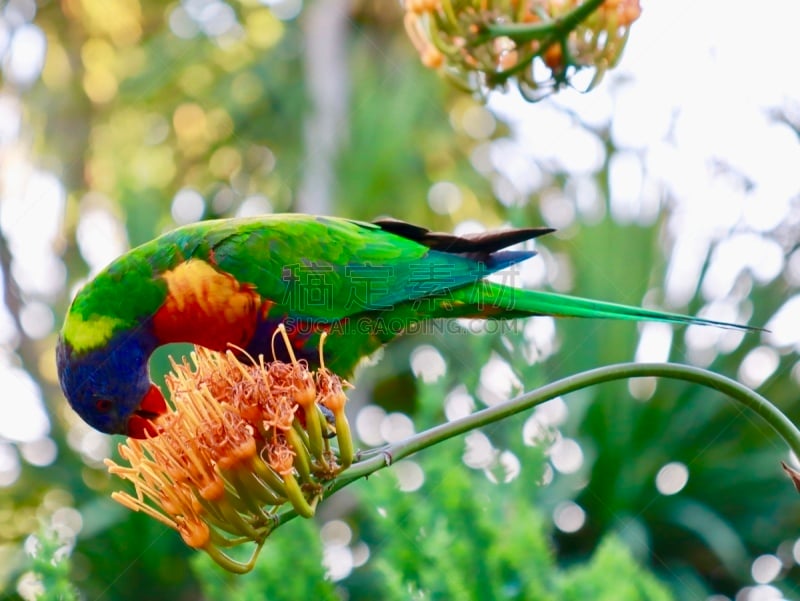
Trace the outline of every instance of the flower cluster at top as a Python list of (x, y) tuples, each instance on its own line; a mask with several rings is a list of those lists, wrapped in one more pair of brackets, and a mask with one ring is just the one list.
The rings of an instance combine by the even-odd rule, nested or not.
[[(179, 532), (188, 546), (206, 551), (217, 563), (236, 573), (250, 570), (261, 547), (277, 523), (278, 509), (288, 502), (300, 516), (311, 517), (323, 492), (323, 485), (349, 466), (354, 452), (349, 427), (344, 411), (346, 382), (323, 367), (312, 372), (303, 361), (265, 363), (263, 359), (241, 362), (233, 352), (217, 353), (199, 347), (191, 354), (191, 362), (175, 363), (167, 381), (174, 409), (157, 421), (158, 436), (142, 440), (129, 439), (119, 446), (119, 454), (128, 466), (105, 460), (110, 472), (134, 483), (135, 493), (115, 492), (111, 497), (132, 510), (144, 512)], [(249, 542), (257, 544), (249, 562), (239, 563), (221, 549)], [(329, 444), (335, 436), (339, 450)]]
[(537, 100), (572, 82), (576, 73), (583, 69), (592, 69), (593, 73), (585, 87), (586, 92), (598, 83), (607, 69), (612, 68), (618, 61), (627, 39), (629, 27), (641, 14), (639, 0), (405, 0), (405, 27), (425, 66), (439, 70), (460, 86), (471, 91), (484, 91), (503, 87), (511, 79), (516, 81), (522, 94), (530, 100)]

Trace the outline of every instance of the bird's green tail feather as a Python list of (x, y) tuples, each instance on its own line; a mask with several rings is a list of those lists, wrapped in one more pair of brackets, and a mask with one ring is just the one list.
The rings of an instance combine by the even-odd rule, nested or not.
[(692, 324), (707, 325), (731, 329), (750, 331), (762, 330), (755, 327), (648, 309), (608, 302), (593, 300), (547, 292), (513, 288), (485, 281), (481, 281), (472, 286), (450, 292), (450, 299), (443, 298), (442, 306), (436, 313), (436, 317), (467, 317), (505, 319), (538, 315), (548, 315), (560, 317), (573, 317), (638, 321), (651, 321), (682, 324)]

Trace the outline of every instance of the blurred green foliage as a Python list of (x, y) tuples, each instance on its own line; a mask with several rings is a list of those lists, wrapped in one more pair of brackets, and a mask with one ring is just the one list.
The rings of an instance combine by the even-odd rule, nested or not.
[[(119, 485), (106, 475), (98, 459), (111, 451), (70, 413), (57, 386), (52, 357), (55, 333), (38, 340), (23, 334), (8, 354), (36, 380), (47, 402), (58, 456), (45, 467), (23, 461), (20, 475), (0, 496), (0, 591), (13, 599), (20, 574), (37, 567), (22, 553), (23, 540), (64, 507), (75, 507), (83, 517), (71, 561), (72, 584), (88, 599), (473, 599), (695, 599), (718, 592), (731, 597), (754, 582), (749, 570), (755, 556), (773, 552), (785, 563), (776, 585), (792, 595), (800, 573), (790, 554), (800, 525), (796, 494), (777, 467), (786, 452), (754, 416), (740, 414), (717, 394), (682, 383), (610, 384), (568, 397), (566, 421), (548, 429), (548, 436), (578, 440), (584, 459), (575, 472), (560, 473), (542, 448), (524, 442), (526, 416), (485, 430), (497, 459), (481, 471), (464, 465), (464, 441), (453, 441), (418, 457), (425, 484), (409, 493), (398, 490), (397, 465), (323, 503), (317, 523), (295, 521), (275, 532), (253, 573), (239, 578), (224, 574), (161, 525), (118, 507), (106, 497)], [(119, 225), (124, 243), (139, 244), (182, 220), (173, 200), (181, 189), (197, 190), (204, 203), (193, 218), (212, 218), (245, 212), (295, 210), (316, 147), (313, 135), (303, 138), (315, 105), (306, 79), (310, 23), (305, 17), (281, 19), (260, 3), (116, 1), (112, 10), (101, 0), (39, 2), (30, 18), (48, 37), (47, 57), (40, 79), (28, 88), (3, 80), (4, 89), (22, 101), (26, 143), (33, 163), (56, 174), (67, 192), (63, 233), (55, 249), (69, 275), (57, 297), (44, 299), (60, 320), (73, 288), (93, 267), (81, 229), (98, 211)], [(330, 161), (335, 176), (328, 200), (330, 212), (361, 219), (388, 214), (447, 231), (470, 219), (492, 227), (504, 222), (542, 224), (541, 198), (557, 192), (575, 204), (571, 176), (550, 162), (529, 166), (542, 172), (538, 188), (515, 204), (494, 198), (503, 178), (486, 154), (487, 143), (508, 137), (509, 127), (423, 69), (403, 33), (399, 8), (367, 0), (350, 4), (343, 31), (347, 97), (347, 126)], [(427, 334), (393, 344), (377, 365), (360, 372), (351, 410), (372, 403), (411, 414), (417, 431), (444, 420), (443, 401), (458, 389), (477, 406), (493, 400), (481, 372), (492, 361), (512, 393), (594, 366), (633, 358), (641, 334), (634, 325), (575, 321), (559, 322), (555, 338), (542, 343), (525, 324), (493, 333)], [(578, 295), (631, 303), (662, 302), (665, 271), (663, 216), (648, 224), (619, 224), (608, 216), (609, 162), (616, 151), (604, 130), (592, 132), (604, 142), (605, 161), (590, 178), (598, 188), (602, 218), (578, 218), (539, 247), (550, 273), (538, 284), (565, 288)], [(351, 548), (369, 549), (363, 563), (335, 582), (325, 578), (318, 525), (334, 519), (346, 522), (352, 532)], [(759, 389), (797, 420), (795, 353), (783, 353), (776, 373)], [(447, 369), (433, 384), (412, 376), (408, 355), (422, 343), (435, 345)], [(785, 279), (751, 291), (754, 324), (764, 324), (791, 291)], [(691, 478), (679, 494), (661, 495), (653, 482), (660, 468), (677, 460), (690, 468)], [(715, 353), (711, 369), (733, 376), (760, 338), (753, 334), (729, 351)], [(575, 532), (559, 531), (552, 518), (562, 503), (572, 501), (585, 511), (585, 524)], [(460, 199), (445, 209), (428, 199), (433, 184), (453, 182)], [(686, 360), (685, 330), (674, 331), (669, 358)], [(2, 266), (6, 291), (26, 296), (14, 287), (7, 251)], [(215, 19), (191, 16), (202, 3), (221, 11)], [(468, 123), (477, 115), (488, 124), (478, 136)], [(221, 33), (208, 33), (230, 16), (233, 24)], [(161, 375), (167, 366), (163, 352), (153, 366)], [(536, 330), (547, 330), (549, 321), (534, 321)], [(704, 305), (698, 293), (688, 310)]]
[(69, 557), (69, 551), (56, 533), (42, 529), (36, 536), (31, 538), (32, 548), (30, 552), (31, 562), (31, 569), (26, 578), (27, 584), (33, 590), (37, 590), (37, 598), (43, 601), (74, 601), (79, 598), (70, 578), (71, 564)]
[(272, 601), (292, 601), (298, 599), (317, 599), (321, 601), (333, 601), (340, 598), (336, 591), (336, 585), (325, 579), (325, 571), (322, 564), (322, 548), (318, 528), (313, 522), (298, 520), (291, 527), (275, 532), (274, 541), (265, 546), (253, 571), (246, 577), (235, 576), (224, 571), (205, 554), (198, 553), (191, 560), (192, 568), (200, 583), (202, 591), (206, 599), (228, 599), (232, 601), (245, 601), (261, 599)]
[(252, 575), (244, 578), (224, 574), (209, 558), (199, 553), (191, 562), (207, 598), (288, 600), (303, 598), (401, 601), (408, 598), (465, 600), (492, 599), (536, 599), (544, 601), (576, 601), (587, 598), (620, 601), (667, 601), (671, 599), (664, 585), (638, 567), (626, 547), (613, 537), (605, 539), (587, 564), (561, 570), (555, 562), (544, 519), (536, 507), (537, 490), (529, 484), (540, 475), (543, 458), (539, 449), (528, 448), (524, 473), (511, 484), (492, 484), (482, 473), (452, 468), (459, 463), (460, 445), (449, 443), (420, 459), (426, 480), (419, 489), (404, 493), (398, 487), (398, 480), (391, 471), (379, 473), (357, 486), (362, 518), (349, 524), (377, 557), (336, 584), (324, 580), (322, 546), (316, 529), (308, 523), (295, 523), (279, 532), (265, 549)]

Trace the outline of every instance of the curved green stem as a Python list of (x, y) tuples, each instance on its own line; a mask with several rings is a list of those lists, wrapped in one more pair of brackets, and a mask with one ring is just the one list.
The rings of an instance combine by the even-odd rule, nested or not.
[(419, 450), (471, 430), (500, 420), (562, 395), (593, 385), (615, 380), (639, 377), (662, 377), (692, 382), (716, 389), (757, 413), (783, 438), (791, 449), (800, 457), (800, 430), (776, 407), (762, 396), (732, 379), (697, 367), (675, 364), (623, 363), (595, 369), (562, 379), (499, 405), (482, 410), (459, 420), (438, 426), (391, 446), (387, 450), (393, 459), (401, 459)]
[[(777, 432), (795, 454), (800, 458), (800, 430), (775, 406), (764, 397), (732, 379), (700, 368), (680, 364), (658, 363), (622, 363), (595, 369), (564, 378), (512, 399), (505, 403), (487, 408), (460, 419), (437, 426), (399, 442), (376, 450), (377, 454), (365, 460), (356, 462), (325, 489), (325, 497), (348, 485), (416, 452), (477, 428), (482, 427), (527, 410), (549, 400), (589, 386), (616, 380), (643, 377), (662, 377), (697, 383), (719, 391), (758, 414)], [(296, 517), (294, 510), (278, 515), (278, 525)]]
[(526, 23), (495, 23), (485, 25), (485, 33), (492, 38), (502, 36), (510, 38), (517, 42), (525, 42), (553, 37), (554, 38), (562, 37), (574, 29), (602, 5), (605, 0), (587, 0), (573, 10), (558, 18), (546, 22)]
[(219, 565), (228, 571), (235, 574), (244, 574), (250, 572), (254, 566), (258, 556), (263, 546), (264, 540), (258, 543), (249, 560), (245, 563), (234, 559), (213, 544), (208, 545), (202, 549)]
[(339, 449), (339, 461), (341, 469), (345, 470), (351, 466), (354, 456), (354, 451), (351, 430), (343, 407), (339, 411), (335, 412), (335, 421), (336, 433)]

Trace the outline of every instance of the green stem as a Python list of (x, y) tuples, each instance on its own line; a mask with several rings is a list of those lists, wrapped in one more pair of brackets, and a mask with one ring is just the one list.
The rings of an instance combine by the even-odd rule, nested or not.
[(351, 466), (354, 455), (354, 451), (350, 427), (343, 407), (339, 411), (335, 412), (335, 421), (336, 433), (339, 450), (339, 457), (340, 469), (345, 470)]
[(318, 460), (322, 460), (323, 454), (323, 442), (320, 413), (315, 403), (306, 408), (304, 406), (306, 426), (305, 429), (308, 435), (309, 450), (314, 457)]
[(284, 480), (288, 498), (294, 508), (294, 511), (306, 518), (310, 518), (314, 516), (316, 502), (312, 504), (309, 504), (303, 493), (301, 488), (293, 474), (290, 473), (284, 476)]
[(225, 497), (214, 503), (219, 509), (226, 524), (230, 527), (229, 532), (246, 536), (255, 541), (259, 539), (259, 531), (249, 522), (239, 512), (232, 504), (228, 502), (228, 497)]
[(210, 528), (210, 544), (211, 544), (219, 548), (231, 548), (251, 541), (250, 538), (243, 536), (239, 536), (231, 538), (225, 536), (215, 528)]
[(203, 517), (207, 524), (213, 526), (212, 531), (213, 533), (215, 528), (232, 536), (246, 540), (250, 540), (250, 538), (242, 534), (241, 529), (236, 525), (231, 525), (218, 509), (216, 508), (214, 503), (206, 501), (202, 498), (198, 498), (199, 503), (205, 510)]
[[(597, 384), (617, 380), (641, 377), (660, 377), (693, 382), (719, 391), (758, 414), (773, 428), (795, 454), (800, 458), (800, 431), (780, 410), (761, 395), (730, 378), (696, 367), (678, 364), (662, 363), (622, 363), (595, 369), (567, 377), (510, 400), (505, 403), (484, 409), (466, 417), (434, 427), (402, 441), (376, 450), (379, 454), (354, 464), (326, 488), (324, 496), (328, 496), (357, 480), (366, 477), (400, 459), (469, 431), (488, 425), (524, 411), (557, 397)], [(296, 512), (289, 511), (278, 515), (278, 525), (296, 517)]]
[(524, 23), (495, 23), (485, 25), (485, 33), (492, 38), (503, 36), (511, 38), (516, 42), (524, 42), (551, 37), (563, 37), (569, 32), (576, 28), (580, 23), (586, 19), (602, 5), (605, 0), (588, 0), (573, 10), (560, 17), (548, 22)]
[(246, 503), (249, 510), (252, 515), (260, 515), (265, 518), (268, 517), (262, 510), (263, 505), (279, 505), (287, 500), (279, 496), (265, 483), (252, 472), (236, 469), (231, 469), (225, 476), (235, 488), (239, 497)]
[(254, 566), (259, 553), (264, 544), (262, 540), (257, 545), (249, 560), (245, 563), (239, 561), (234, 559), (212, 544), (207, 546), (203, 549), (216, 563), (231, 573), (240, 574), (244, 574), (250, 572)]
[(757, 413), (783, 438), (791, 449), (800, 457), (800, 430), (776, 407), (762, 396), (730, 378), (693, 366), (674, 364), (623, 363), (595, 369), (562, 379), (500, 405), (488, 408), (459, 420), (438, 426), (396, 444), (388, 449), (392, 459), (401, 459), (419, 450), (474, 429), (500, 420), (562, 395), (590, 386), (610, 381), (640, 377), (662, 377), (688, 381), (716, 389)]
[(252, 458), (250, 465), (258, 478), (262, 480), (278, 495), (285, 498), (286, 497), (285, 488), (282, 478), (259, 456)]
[[(307, 482), (311, 481), (311, 472), (308, 454), (307, 450), (300, 435), (296, 429), (293, 427), (285, 432), (286, 439), (295, 452), (294, 466), (297, 470), (303, 482)], [(286, 485), (285, 477), (284, 479), (284, 490)]]

